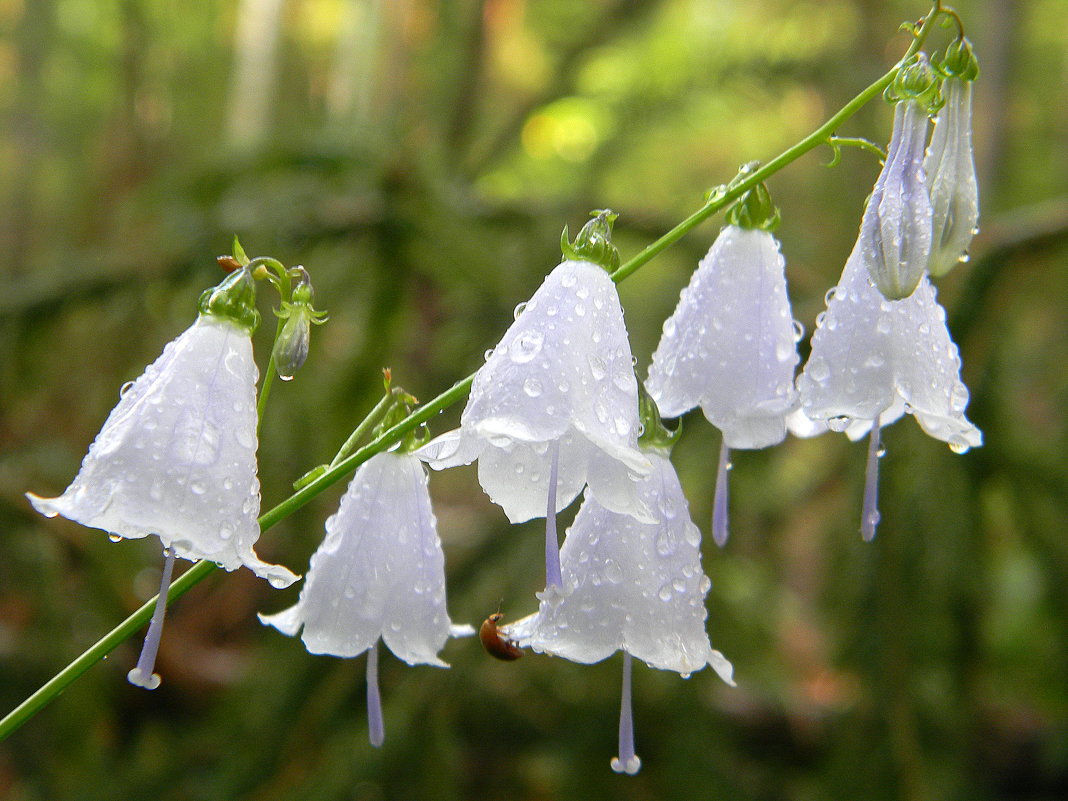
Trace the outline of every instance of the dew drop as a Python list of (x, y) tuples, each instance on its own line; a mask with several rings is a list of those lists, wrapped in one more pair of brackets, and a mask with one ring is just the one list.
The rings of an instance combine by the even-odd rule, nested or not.
[(662, 602), (669, 602), (673, 596), (673, 591), (672, 586), (668, 583), (663, 584), (658, 591), (658, 596)]
[(577, 303), (574, 308), (576, 316), (581, 317), (585, 316), (586, 310), (585, 305), (581, 303)]
[(291, 381), (295, 378), (293, 374), (286, 374), (279, 371), (278, 375), (281, 380), (287, 382)]
[(836, 287), (833, 287), (825, 293), (825, 303), (829, 305), (836, 295), (837, 289)]
[(881, 334), (889, 334), (891, 330), (891, 320), (884, 316), (877, 321), (876, 328), (877, 332)]
[(958, 263), (966, 263), (970, 261), (970, 255), (968, 251), (964, 251), (958, 258)]
[(676, 332), (676, 323), (674, 317), (669, 317), (664, 323), (662, 329), (663, 335), (670, 338), (674, 336)]
[(951, 392), (950, 401), (951, 407), (954, 412), (962, 412), (966, 407), (969, 401), (969, 392), (963, 383), (957, 382)]
[(130, 390), (134, 385), (134, 381), (128, 381), (123, 384), (120, 388), (119, 393), (120, 398), (123, 398)]
[(712, 583), (710, 578), (706, 575), (702, 575), (698, 585), (698, 589), (701, 594), (705, 594), (711, 589)]
[(529, 377), (524, 381), (523, 388), (525, 394), (532, 398), (537, 398), (542, 394), (543, 390), (541, 381), (533, 377)]
[(494, 354), (494, 349), (490, 348), (484, 352), (484, 360), (489, 361)]
[(120, 542), (123, 538), (122, 536), (111, 531), (108, 535), (108, 540), (114, 543)]
[(563, 287), (568, 288), (574, 286), (577, 280), (576, 276), (573, 270), (569, 270), (562, 275), (560, 283)]
[(508, 349), (509, 355), (512, 361), (518, 364), (527, 363), (536, 357), (541, 350), (543, 342), (543, 336), (540, 332), (531, 330), (523, 332), (513, 340)]
[(193, 494), (198, 495), (204, 495), (208, 489), (206, 485), (203, 481), (195, 480), (190, 485), (190, 490)]
[(796, 319), (792, 321), (793, 333), (794, 342), (799, 342), (803, 339), (805, 332), (805, 327), (801, 322)]
[(959, 435), (953, 435), (948, 442), (949, 447), (955, 454), (964, 454), (971, 448), (965, 439)]
[(606, 366), (604, 360), (599, 356), (595, 354), (589, 354), (587, 359), (591, 374), (595, 380), (600, 381), (606, 376)]
[(851, 422), (851, 418), (846, 415), (842, 415), (829, 418), (827, 421), (828, 428), (832, 431), (840, 433), (845, 431), (849, 426)]
[(523, 301), (522, 303), (517, 303), (515, 307), (512, 311), (512, 317), (518, 320), (520, 315), (526, 310), (527, 306), (527, 302)]
[(815, 325), (817, 329), (821, 328), (823, 325), (827, 315), (826, 310), (818, 314), (815, 320)]
[(821, 357), (812, 358), (804, 371), (815, 381), (821, 384), (827, 381), (830, 375), (829, 367), (825, 359)]

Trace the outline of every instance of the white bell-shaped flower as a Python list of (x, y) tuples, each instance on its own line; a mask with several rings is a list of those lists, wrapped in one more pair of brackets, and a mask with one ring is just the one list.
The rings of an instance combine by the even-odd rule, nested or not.
[(963, 415), (970, 396), (960, 377), (961, 360), (946, 326), (946, 316), (926, 275), (911, 296), (897, 301), (889, 301), (871, 284), (858, 243), (848, 260), (838, 286), (828, 294), (827, 310), (818, 317), (810, 356), (797, 382), (803, 411), (810, 419), (826, 421), (832, 430), (845, 432), (854, 440), (872, 431), (863, 531), (868, 539), (873, 536), (879, 513), (874, 507), (875, 461), (878, 457), (878, 429), (911, 412), (926, 433), (949, 444), (957, 453), (982, 444), (982, 433)]
[(654, 668), (675, 671), (686, 676), (710, 664), (723, 680), (733, 686), (733, 667), (720, 652), (712, 649), (706, 630), (705, 597), (711, 585), (701, 566), (700, 532), (690, 518), (687, 502), (666, 450), (645, 449), (653, 470), (637, 485), (643, 503), (656, 514), (656, 522), (648, 523), (606, 509), (589, 490), (560, 551), (564, 593), (542, 599), (538, 612), (501, 629), (514, 644), (586, 664), (599, 662), (619, 650), (624, 651), (624, 693), (621, 707), (620, 752), (612, 767), (620, 772), (635, 773), (641, 764), (635, 754), (630, 706), (630, 657), (641, 659)]
[(663, 335), (653, 356), (645, 386), (665, 417), (677, 417), (699, 405), (707, 419), (722, 431), (725, 444), (730, 448), (763, 448), (782, 442), (787, 432), (787, 418), (798, 404), (793, 378), (799, 359), (796, 342), (798, 337), (786, 289), (785, 262), (776, 239), (767, 231), (730, 225), (724, 227), (683, 291), (674, 313), (663, 325)]
[(604, 269), (586, 261), (565, 261), (552, 271), (520, 313), (475, 376), (460, 428), (436, 438), (419, 452), (435, 470), (478, 461), (480, 485), (514, 524), (545, 515), (552, 471), (553, 443), (559, 449), (555, 512), (569, 505), (587, 483), (599, 502), (618, 512), (648, 516), (634, 493), (634, 479), (648, 471), (648, 462), (637, 450), (638, 421), (637, 388), (630, 347), (616, 288)]
[(257, 520), (261, 500), (256, 459), (257, 443), (256, 381), (258, 376), (249, 331), (234, 321), (210, 314), (201, 314), (192, 326), (166, 346), (161, 356), (136, 380), (123, 387), (120, 399), (89, 449), (73, 482), (57, 499), (28, 495), (35, 508), (47, 516), (61, 515), (89, 527), (102, 529), (114, 536), (133, 539), (155, 534), (175, 556), (192, 560), (208, 559), (231, 571), (244, 565), (280, 589), (298, 578), (286, 568), (261, 561), (252, 549), (261, 532)]
[(380, 637), (395, 655), (407, 663), (449, 667), (437, 656), (449, 636), (473, 634), (471, 627), (452, 627), (446, 608), (444, 557), (431, 505), (425, 468), (413, 454), (384, 452), (373, 456), (356, 471), (337, 512), (326, 521), (326, 536), (313, 558), (297, 604), (279, 614), (259, 616), (261, 621), (292, 637), (303, 629), (302, 640), (310, 653), (354, 657), (368, 650), (368, 710), (372, 745), (380, 745), (384, 736), (377, 682), (377, 643)]
[(644, 504), (658, 517), (651, 524), (606, 509), (589, 490), (560, 551), (564, 588), (563, 598), (542, 600), (538, 613), (501, 628), (519, 645), (587, 664), (601, 661), (620, 649), (656, 668), (689, 674), (711, 664), (726, 682), (731, 683), (731, 666), (719, 652), (712, 649), (705, 628), (707, 614), (703, 601), (712, 584), (701, 568), (700, 531), (689, 517), (689, 508), (673, 466), (663, 450), (646, 449), (653, 470), (637, 484)]
[(944, 275), (963, 259), (975, 234), (979, 216), (979, 198), (972, 144), (972, 82), (958, 77), (948, 77), (943, 81), (942, 90), (945, 103), (938, 116), (924, 162), (927, 184), (930, 192), (933, 218), (933, 240), (928, 269), (932, 276)]
[(362, 654), (381, 637), (396, 656), (409, 664), (447, 665), (437, 655), (450, 634), (450, 621), (445, 604), (444, 557), (431, 505), (425, 469), (419, 459), (411, 454), (383, 452), (361, 465), (352, 479), (336, 513), (326, 521), (326, 537), (313, 557), (297, 604), (281, 613), (259, 617), (264, 622), (293, 637), (303, 628), (302, 639), (310, 653), (352, 657)]

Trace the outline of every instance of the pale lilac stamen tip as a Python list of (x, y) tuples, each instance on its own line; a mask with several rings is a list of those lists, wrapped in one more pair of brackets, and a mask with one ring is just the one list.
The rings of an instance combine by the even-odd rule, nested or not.
[(619, 726), (619, 737), (618, 756), (611, 760), (611, 767), (614, 772), (635, 775), (641, 769), (641, 759), (635, 754), (631, 692), (632, 658), (630, 653), (624, 650), (623, 676), (620, 719)]
[(153, 670), (161, 638), (167, 603), (167, 598), (172, 576), (175, 557), (173, 549), (168, 548), (164, 550), (165, 558), (159, 593), (153, 614), (136, 667), (130, 670), (127, 677), (129, 682), (152, 691), (160, 685), (162, 679)]
[(370, 744), (376, 748), (381, 746), (384, 741), (384, 726), (378, 680), (378, 647), (377, 642), (368, 649), (367, 664), (367, 707)]
[(724, 439), (721, 446), (714, 498), (712, 530), (714, 542), (722, 548), (727, 542), (729, 535), (729, 491), (728, 487), (729, 449)]
[(881, 517), (878, 507), (878, 473), (879, 459), (881, 455), (880, 432), (880, 418), (876, 417), (872, 425), (869, 441), (868, 454), (865, 475), (865, 485), (861, 527), (861, 533), (864, 541), (870, 541), (874, 538), (877, 526)]
[(550, 444), (550, 470), (547, 502), (545, 552), (546, 566), (546, 588), (554, 586), (562, 589), (563, 585), (560, 562), (559, 549), (556, 521), (556, 503), (558, 476), (559, 442), (555, 440)]

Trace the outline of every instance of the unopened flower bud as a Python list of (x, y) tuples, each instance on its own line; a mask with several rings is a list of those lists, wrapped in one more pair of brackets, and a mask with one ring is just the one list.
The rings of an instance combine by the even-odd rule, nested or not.
[(972, 144), (971, 123), (971, 79), (962, 76), (978, 73), (977, 63), (966, 44), (953, 50), (952, 44), (940, 68), (948, 74), (943, 83), (942, 91), (945, 103), (938, 117), (924, 163), (932, 208), (933, 238), (928, 270), (934, 276), (945, 275), (960, 261), (967, 259), (966, 251), (976, 231), (979, 213), (979, 199)]

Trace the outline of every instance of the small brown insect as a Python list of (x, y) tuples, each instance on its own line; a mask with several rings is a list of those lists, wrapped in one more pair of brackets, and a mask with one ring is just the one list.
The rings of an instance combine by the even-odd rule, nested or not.
[(479, 632), (479, 638), (484, 648), (491, 656), (504, 661), (514, 661), (524, 654), (518, 646), (499, 630), (498, 625), (505, 615), (498, 612), (489, 616), (481, 625)]
[(238, 269), (240, 269), (242, 265), (239, 261), (231, 256), (224, 255), (217, 257), (217, 263), (226, 273), (231, 273)]

